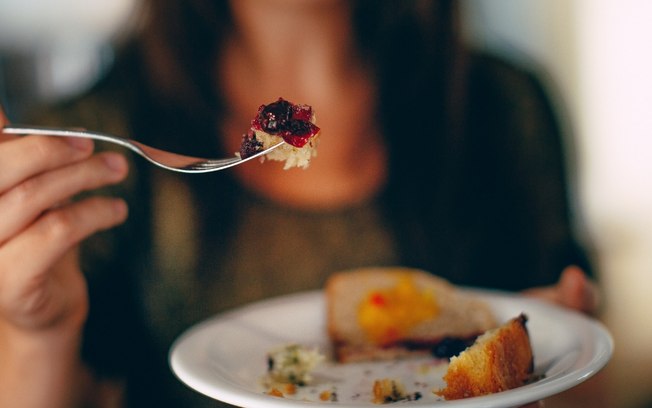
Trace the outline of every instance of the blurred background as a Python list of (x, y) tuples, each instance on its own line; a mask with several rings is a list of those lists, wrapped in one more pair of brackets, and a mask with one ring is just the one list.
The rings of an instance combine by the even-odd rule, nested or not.
[[(615, 357), (600, 380), (611, 398), (604, 407), (652, 407), (652, 277), (652, 49), (649, 45), (652, 29), (648, 21), (652, 13), (652, 2), (645, 0), (624, 0), (616, 2), (607, 0), (555, 0), (519, 2), (507, 0), (470, 1), (466, 3), (471, 41), (509, 57), (542, 67), (553, 95), (567, 114), (567, 123), (573, 139), (568, 142), (578, 155), (573, 178), (576, 206), (579, 216), (577, 229), (592, 247), (604, 296), (603, 319), (613, 333), (616, 343)], [(580, 403), (576, 406), (596, 406)]]
[[(569, 136), (568, 145), (577, 156), (572, 177), (578, 232), (591, 248), (604, 296), (603, 319), (616, 339), (616, 356), (599, 378), (601, 386), (608, 388), (608, 399), (603, 406), (626, 407), (652, 407), (652, 307), (650, 303), (652, 288), (652, 48), (649, 44), (652, 28), (648, 21), (652, 13), (652, 2), (645, 0), (556, 0), (517, 2), (509, 0), (466, 0), (464, 10), (468, 41), (538, 70), (562, 111)], [(0, 98), (13, 120), (19, 121), (27, 108), (37, 102), (50, 102), (84, 91), (112, 62), (112, 44), (128, 36), (139, 0), (0, 0)], [(553, 400), (547, 406), (563, 406), (562, 402)], [(577, 406), (589, 406), (577, 401)]]

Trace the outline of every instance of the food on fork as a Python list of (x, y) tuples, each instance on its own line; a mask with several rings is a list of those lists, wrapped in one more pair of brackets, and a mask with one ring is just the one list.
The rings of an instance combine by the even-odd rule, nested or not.
[(432, 354), (440, 358), (448, 358), (460, 352), (473, 342), (477, 336), (497, 326), (494, 315), (487, 304), (458, 289), (446, 280), (424, 271), (406, 268), (385, 268), (377, 267), (340, 272), (330, 277), (326, 284), (327, 327), (336, 360), (342, 362), (392, 359), (418, 355)]
[(285, 161), (285, 169), (296, 167), (306, 168), (309, 164), (311, 158), (316, 155), (317, 139), (321, 129), (315, 125), (315, 117), (312, 107), (308, 105), (296, 104), (280, 98), (276, 102), (260, 106), (255, 118), (251, 121), (251, 128), (243, 137), (239, 154), (243, 159), (285, 140), (286, 143), (265, 155), (269, 160)]
[(491, 330), (477, 338), (474, 344), (456, 357), (452, 357), (444, 378), (447, 385), (443, 389), (433, 391), (438, 395), (450, 400), (486, 395), (515, 388), (526, 383), (533, 371), (533, 354), (526, 325), (527, 317), (522, 314), (499, 327)]

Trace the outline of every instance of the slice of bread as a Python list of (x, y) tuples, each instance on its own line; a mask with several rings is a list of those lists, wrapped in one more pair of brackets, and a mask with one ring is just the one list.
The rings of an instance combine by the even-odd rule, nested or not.
[(452, 400), (490, 394), (515, 388), (526, 383), (533, 370), (533, 354), (526, 325), (527, 317), (523, 314), (495, 329), (491, 330), (479, 337), (473, 345), (456, 357), (451, 358), (449, 366), (444, 378), (447, 387), (439, 390), (434, 393), (448, 400)]
[(459, 290), (447, 281), (422, 270), (396, 267), (372, 267), (340, 272), (330, 277), (325, 286), (327, 309), (327, 328), (333, 347), (336, 360), (343, 362), (390, 359), (428, 353), (441, 343), (455, 339), (472, 342), (476, 337), (489, 329), (497, 326), (493, 313), (485, 303)]

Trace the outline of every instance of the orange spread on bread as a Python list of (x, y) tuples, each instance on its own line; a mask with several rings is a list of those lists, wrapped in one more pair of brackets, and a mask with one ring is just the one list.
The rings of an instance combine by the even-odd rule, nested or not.
[(399, 277), (398, 282), (395, 286), (390, 288), (373, 290), (368, 293), (360, 304), (358, 311), (358, 322), (370, 341), (379, 345), (390, 344), (400, 338), (418, 324), (433, 318), (439, 313), (439, 307), (435, 299), (434, 290), (418, 288), (408, 274)]

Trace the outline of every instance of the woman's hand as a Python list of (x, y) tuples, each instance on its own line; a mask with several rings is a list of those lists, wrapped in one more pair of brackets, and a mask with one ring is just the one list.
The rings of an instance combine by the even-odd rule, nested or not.
[(563, 270), (559, 280), (555, 285), (530, 289), (523, 292), (525, 295), (538, 298), (591, 315), (596, 314), (599, 306), (599, 293), (596, 284), (590, 280), (582, 270), (576, 266), (569, 266)]
[[(76, 315), (78, 321), (85, 307), (84, 293), (85, 289), (74, 252), (77, 244), (82, 240), (97, 231), (111, 227), (123, 221), (126, 215), (126, 204), (120, 200), (104, 198), (91, 198), (74, 203), (71, 198), (78, 193), (121, 181), (126, 176), (127, 166), (124, 158), (114, 153), (92, 155), (93, 145), (89, 140), (34, 136), (16, 137), (0, 134), (0, 257), (0, 310), (3, 323), (26, 330), (39, 330), (61, 323)], [(0, 125), (5, 125), (6, 119), (0, 111)]]
[[(128, 212), (123, 200), (95, 197), (73, 202), (74, 195), (124, 180), (128, 170), (124, 157), (114, 153), (93, 154), (93, 144), (90, 140), (36, 136), (16, 137), (0, 133), (0, 349), (4, 350), (0, 365), (0, 406), (55, 406), (57, 392), (64, 388), (65, 375), (71, 376), (78, 361), (79, 342), (88, 307), (86, 284), (80, 269), (76, 250), (79, 242), (98, 231), (112, 227), (124, 221)], [(8, 122), (0, 108), (0, 128)]]
[[(555, 285), (544, 287), (533, 288), (522, 292), (526, 295), (541, 299), (546, 301), (591, 315), (596, 314), (599, 306), (599, 296), (596, 284), (590, 280), (582, 270), (576, 266), (569, 266), (563, 270), (559, 280)], [(545, 406), (544, 401), (539, 401), (520, 408), (540, 408)]]

